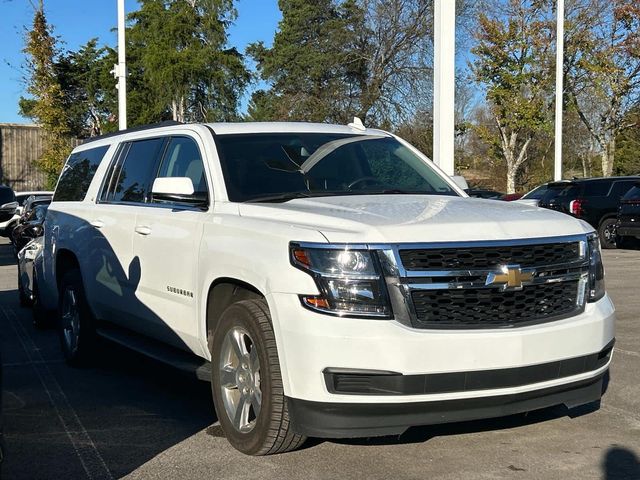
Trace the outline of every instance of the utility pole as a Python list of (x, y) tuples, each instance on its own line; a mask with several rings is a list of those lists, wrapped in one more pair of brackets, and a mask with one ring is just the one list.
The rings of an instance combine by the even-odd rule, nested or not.
[(562, 179), (562, 155), (563, 133), (563, 91), (564, 43), (564, 0), (557, 0), (556, 10), (557, 8), (556, 49), (556, 63), (555, 110), (555, 131), (554, 154), (554, 180), (558, 181)]
[(433, 160), (447, 175), (454, 175), (455, 98), (455, 0), (434, 0), (434, 48), (435, 52), (434, 65), (434, 103), (433, 126)]
[(126, 94), (126, 76), (127, 72), (126, 67), (125, 40), (125, 0), (117, 0), (118, 48), (118, 64), (114, 64), (114, 68), (111, 72), (118, 81), (116, 87), (118, 90), (118, 116), (119, 130), (125, 130), (127, 127)]

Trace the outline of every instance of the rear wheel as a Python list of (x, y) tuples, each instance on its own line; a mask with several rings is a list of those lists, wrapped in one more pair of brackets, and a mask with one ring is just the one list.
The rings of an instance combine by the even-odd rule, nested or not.
[(616, 226), (617, 220), (614, 218), (609, 218), (602, 221), (598, 230), (599, 237), (602, 248), (607, 249), (612, 249), (616, 248)]
[(34, 276), (33, 283), (33, 287), (32, 314), (34, 326), (39, 329), (43, 329), (52, 326), (52, 322), (51, 317), (55, 318), (55, 312), (51, 312), (44, 308), (40, 300), (38, 284), (37, 280)]
[(18, 267), (18, 283), (19, 301), (21, 307), (28, 307), (32, 304), (31, 300), (24, 290), (21, 277), (22, 273), (19, 264)]
[(263, 299), (252, 299), (237, 302), (228, 307), (222, 315), (212, 343), (212, 392), (218, 418), (228, 440), (234, 448), (248, 455), (264, 455), (280, 453), (296, 449), (305, 441), (305, 437), (293, 432), (284, 395), (275, 338), (267, 305)]
[(62, 350), (66, 360), (70, 365), (77, 366), (84, 364), (89, 360), (95, 343), (95, 323), (86, 300), (80, 270), (74, 269), (65, 273), (61, 281), (59, 292), (58, 328)]

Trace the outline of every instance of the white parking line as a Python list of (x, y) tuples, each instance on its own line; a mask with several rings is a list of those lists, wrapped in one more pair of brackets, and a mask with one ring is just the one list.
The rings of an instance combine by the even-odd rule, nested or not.
[(14, 331), (29, 361), (32, 365), (64, 429), (89, 479), (95, 480), (107, 479), (111, 480), (114, 478), (110, 472), (105, 462), (64, 392), (41, 355), (40, 351), (16, 314), (11, 308), (2, 307), (2, 312)]

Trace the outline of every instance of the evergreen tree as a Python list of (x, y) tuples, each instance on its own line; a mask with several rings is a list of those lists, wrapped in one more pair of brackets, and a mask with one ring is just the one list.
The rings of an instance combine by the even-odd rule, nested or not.
[(279, 0), (279, 7), (282, 12), (282, 19), (274, 38), (273, 47), (269, 49), (261, 42), (251, 45), (247, 51), (255, 60), (262, 78), (272, 84), (270, 90), (254, 92), (249, 111), (251, 118), (261, 120), (281, 120), (294, 119), (320, 122), (327, 121), (344, 122), (350, 113), (346, 110), (354, 100), (351, 96), (355, 89), (354, 71), (358, 68), (352, 54), (357, 38), (357, 30), (362, 26), (361, 13), (352, 0), (339, 5), (332, 0)]
[(130, 104), (128, 113), (132, 124), (146, 123), (171, 118), (178, 121), (222, 121), (236, 119), (240, 98), (250, 78), (242, 57), (235, 48), (228, 48), (226, 31), (235, 16), (232, 0), (140, 0), (140, 9), (128, 16), (132, 24), (128, 31), (128, 48)]
[(35, 8), (32, 27), (27, 33), (25, 51), (27, 59), (27, 91), (32, 98), (20, 100), (20, 111), (22, 115), (32, 118), (42, 127), (45, 133), (45, 144), (42, 155), (37, 162), (39, 167), (47, 176), (47, 187), (53, 187), (66, 158), (71, 150), (71, 130), (68, 123), (65, 108), (64, 93), (55, 71), (55, 63), (58, 52), (55, 38), (45, 16), (43, 0)]

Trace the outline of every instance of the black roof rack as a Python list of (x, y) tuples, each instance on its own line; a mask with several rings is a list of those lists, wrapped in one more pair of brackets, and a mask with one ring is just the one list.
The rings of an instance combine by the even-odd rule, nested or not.
[(82, 145), (93, 142), (99, 140), (116, 136), (128, 133), (148, 130), (163, 127), (179, 125), (184, 123), (172, 120), (168, 120), (162, 122), (151, 124), (134, 127), (105, 134), (88, 138), (83, 140)]

